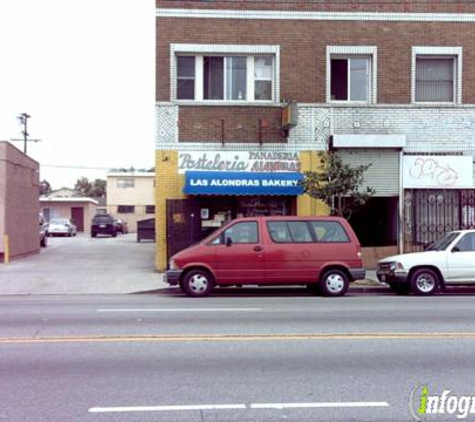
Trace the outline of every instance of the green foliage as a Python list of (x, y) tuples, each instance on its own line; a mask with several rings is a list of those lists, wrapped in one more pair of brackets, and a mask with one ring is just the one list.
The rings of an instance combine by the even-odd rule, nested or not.
[(39, 187), (39, 192), (40, 196), (47, 195), (52, 192), (52, 189), (50, 183), (46, 180), (44, 180), (40, 182)]
[(102, 179), (95, 179), (92, 183), (87, 177), (81, 177), (76, 183), (74, 189), (82, 193), (87, 197), (106, 197), (106, 181)]
[(362, 207), (375, 192), (374, 189), (367, 187), (363, 191), (362, 187), (364, 180), (364, 173), (371, 165), (362, 165), (353, 168), (348, 164), (344, 164), (339, 156), (333, 151), (319, 153), (321, 171), (310, 171), (304, 172), (303, 186), (304, 192), (313, 198), (323, 201), (330, 209), (331, 215), (336, 215), (349, 218), (354, 211)]

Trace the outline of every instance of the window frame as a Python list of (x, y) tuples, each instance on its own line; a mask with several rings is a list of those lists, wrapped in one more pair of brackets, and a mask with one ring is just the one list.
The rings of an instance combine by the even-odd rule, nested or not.
[[(370, 104), (377, 103), (377, 46), (327, 46), (326, 71), (326, 102), (334, 104)], [(331, 63), (332, 59), (347, 59), (349, 67), (351, 58), (355, 59), (367, 58), (369, 67), (368, 74), (369, 77), (368, 96), (367, 100), (363, 101), (359, 100), (333, 100), (331, 97)], [(348, 84), (348, 94), (350, 93), (351, 87), (350, 81)], [(348, 71), (348, 82), (351, 78), (351, 73)]]
[[(171, 44), (170, 49), (170, 61), (171, 65), (170, 72), (170, 98), (175, 102), (180, 104), (199, 105), (216, 105), (220, 106), (225, 105), (274, 105), (279, 104), (280, 92), (280, 47), (276, 45), (217, 45), (195, 44)], [(246, 99), (238, 99), (234, 100), (226, 99), (226, 62), (227, 58), (237, 56), (246, 57)], [(223, 57), (223, 67), (224, 71), (223, 84), (223, 99), (204, 99), (204, 57), (213, 57)], [(254, 57), (271, 56), (273, 60), (272, 89), (272, 99), (261, 100), (255, 99), (255, 96)], [(178, 59), (179, 56), (195, 56), (195, 88), (194, 99), (178, 99), (177, 96)]]
[[(350, 235), (346, 229), (343, 224), (338, 221), (313, 220), (308, 223), (310, 223), (311, 230), (318, 244), (346, 244), (351, 243), (351, 239)], [(315, 225), (319, 223), (333, 224), (341, 229), (341, 232), (345, 234), (346, 240), (327, 240), (319, 239), (316, 229)]]
[[(117, 208), (117, 213), (120, 214), (134, 214), (135, 212), (135, 206), (133, 205), (118, 205)], [(122, 211), (121, 209), (122, 207)]]
[[(417, 46), (412, 48), (411, 81), (411, 103), (416, 104), (429, 106), (434, 105), (439, 105), (462, 104), (462, 79), (463, 51), (462, 47), (427, 47)], [(430, 59), (447, 59), (452, 58), (454, 61), (454, 67), (453, 72), (454, 78), (453, 97), (453, 101), (416, 101), (416, 63), (418, 58), (425, 58)]]
[[(312, 221), (306, 220), (268, 220), (266, 223), (267, 232), (271, 241), (276, 244), (317, 244), (317, 239), (314, 231), (312, 225), (311, 226)], [(288, 223), (303, 223), (307, 228), (308, 232), (310, 235), (311, 239), (307, 241), (296, 241), (293, 236), (292, 231)], [(288, 233), (290, 237), (290, 241), (284, 240), (280, 241), (275, 239), (272, 235), (270, 225), (270, 224), (275, 223), (285, 224)]]
[[(135, 179), (130, 177), (124, 177), (122, 178), (118, 178), (116, 187), (119, 189), (135, 188)], [(130, 183), (125, 183), (127, 182), (132, 182)]]

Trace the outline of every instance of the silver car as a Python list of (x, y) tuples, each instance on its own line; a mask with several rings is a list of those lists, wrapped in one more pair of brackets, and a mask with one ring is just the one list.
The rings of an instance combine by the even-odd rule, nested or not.
[(66, 218), (54, 218), (50, 220), (48, 232), (49, 236), (66, 236), (70, 237), (72, 236), (76, 236), (77, 232), (77, 228), (71, 220)]

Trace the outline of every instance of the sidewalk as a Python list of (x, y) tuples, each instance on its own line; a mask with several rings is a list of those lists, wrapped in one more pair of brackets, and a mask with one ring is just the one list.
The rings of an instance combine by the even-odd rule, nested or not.
[(8, 264), (0, 264), (0, 295), (61, 294), (115, 294), (157, 290), (169, 287), (163, 281), (163, 274), (156, 272), (154, 266), (155, 244), (151, 242), (136, 242), (135, 234), (121, 235), (115, 238), (101, 237), (93, 239), (85, 234), (80, 234), (75, 238), (48, 238), (49, 244), (37, 254), (13, 261)]
[[(102, 237), (93, 239), (84, 233), (75, 238), (50, 238), (48, 247), (42, 248), (39, 254), (12, 261), (10, 264), (0, 264), (0, 295), (75, 294), (122, 294), (142, 292), (153, 292), (170, 288), (163, 280), (163, 273), (156, 272), (154, 266), (155, 244), (151, 242), (137, 243), (134, 233), (113, 238)], [(367, 279), (350, 284), (352, 291), (359, 290), (363, 292), (380, 291), (388, 287), (377, 282), (375, 271), (367, 271)]]

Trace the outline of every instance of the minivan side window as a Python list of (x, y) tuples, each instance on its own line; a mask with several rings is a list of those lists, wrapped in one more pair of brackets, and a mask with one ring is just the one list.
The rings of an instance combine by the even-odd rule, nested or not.
[(342, 225), (336, 221), (312, 221), (311, 224), (313, 228), (319, 243), (341, 243), (350, 241), (349, 237)]
[(227, 238), (231, 240), (232, 244), (249, 244), (258, 243), (258, 231), (256, 222), (242, 222), (233, 225), (224, 231), (223, 234), (225, 236), (220, 236), (220, 239), (223, 239), (225, 244), (227, 242)]
[(283, 221), (275, 221), (273, 222), (268, 222), (267, 225), (270, 236), (272, 240), (276, 243), (308, 243), (313, 242), (313, 239), (311, 233), (307, 224), (305, 221), (291, 221), (287, 222)]
[(267, 225), (270, 236), (273, 241), (277, 243), (291, 243), (292, 240), (289, 229), (286, 222), (268, 222)]

